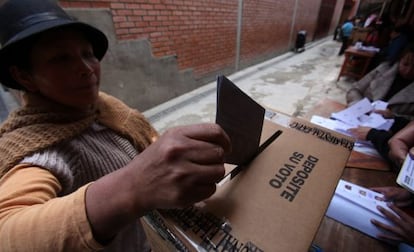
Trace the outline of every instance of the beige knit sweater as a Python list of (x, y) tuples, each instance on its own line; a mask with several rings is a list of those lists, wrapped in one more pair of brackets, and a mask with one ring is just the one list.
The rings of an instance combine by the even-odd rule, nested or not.
[(34, 94), (28, 93), (23, 94), (24, 106), (10, 114), (8, 118), (2, 125), (0, 129), (0, 177), (17, 164), (26, 156), (30, 155), (60, 142), (72, 139), (86, 129), (94, 122), (98, 122), (106, 126), (131, 141), (139, 153), (157, 137), (157, 132), (142, 115), (136, 110), (130, 108), (117, 99), (102, 92), (101, 92), (96, 106), (92, 107), (87, 111), (81, 111), (61, 105)]

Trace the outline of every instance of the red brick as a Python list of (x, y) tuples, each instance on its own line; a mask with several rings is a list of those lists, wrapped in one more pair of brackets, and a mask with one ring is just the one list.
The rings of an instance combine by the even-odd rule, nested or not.
[(125, 4), (123, 3), (111, 3), (110, 7), (113, 9), (125, 9)]

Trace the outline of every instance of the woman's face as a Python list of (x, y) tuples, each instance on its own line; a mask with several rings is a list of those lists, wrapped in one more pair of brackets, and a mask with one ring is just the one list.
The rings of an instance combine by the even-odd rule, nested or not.
[(28, 90), (32, 92), (37, 92), (59, 103), (72, 107), (83, 109), (88, 107), (96, 102), (99, 90), (100, 74), (100, 62), (94, 55), (92, 45), (81, 32), (70, 29), (60, 29), (47, 32), (39, 38), (34, 45), (30, 58), (30, 64), (31, 68), (28, 72), (28, 85), (25, 85)]
[(402, 57), (399, 64), (399, 72), (401, 76), (405, 79), (410, 80), (414, 80), (414, 53), (410, 52), (409, 52)]

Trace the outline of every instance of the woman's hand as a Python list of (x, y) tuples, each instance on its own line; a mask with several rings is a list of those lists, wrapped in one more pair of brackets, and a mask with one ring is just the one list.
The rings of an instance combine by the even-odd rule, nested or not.
[(381, 115), (386, 119), (391, 119), (395, 117), (394, 113), (389, 109), (384, 109), (386, 110), (374, 110), (373, 113), (376, 113)]
[(375, 187), (370, 189), (372, 190), (381, 193), (384, 197), (383, 196), (384, 201), (394, 202), (393, 203), (394, 205), (398, 207), (406, 207), (411, 205), (414, 203), (414, 199), (412, 194), (404, 188), (398, 187), (392, 186), (394, 187), (389, 186), (391, 187)]
[(397, 242), (401, 242), (403, 241), (414, 245), (414, 218), (409, 215), (397, 207), (395, 204), (389, 203), (388, 205), (394, 212), (394, 213), (382, 207), (378, 206), (377, 208), (386, 218), (392, 222), (395, 226), (388, 225), (379, 221), (375, 219), (371, 219), (372, 223), (379, 228), (389, 232), (390, 233), (383, 233), (378, 235), (378, 238)]
[(99, 241), (107, 241), (113, 238), (123, 227), (152, 210), (158, 209), (177, 208), (185, 207), (207, 198), (215, 192), (217, 182), (225, 175), (224, 160), (224, 155), (230, 151), (231, 147), (230, 140), (222, 128), (216, 124), (201, 124), (174, 128), (169, 130), (141, 153), (136, 156), (128, 165), (97, 180), (88, 187), (85, 200), (86, 210), (95, 238)]
[(212, 195), (216, 189), (216, 183), (225, 175), (224, 160), (224, 155), (230, 151), (230, 140), (221, 127), (216, 124), (199, 124), (201, 125), (184, 126), (171, 129), (161, 136), (152, 144), (132, 161), (126, 168), (129, 170), (130, 176), (131, 189), (133, 193), (133, 200), (136, 200), (136, 208), (140, 211), (145, 211), (154, 209), (184, 207), (205, 199)]

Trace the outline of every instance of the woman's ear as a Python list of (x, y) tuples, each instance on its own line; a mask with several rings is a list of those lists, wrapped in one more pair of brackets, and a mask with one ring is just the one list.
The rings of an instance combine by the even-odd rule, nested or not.
[(34, 85), (31, 78), (31, 74), (28, 71), (20, 69), (19, 67), (15, 66), (11, 66), (10, 68), (9, 66), (9, 71), (12, 77), (16, 82), (24, 87), (29, 91), (33, 92), (37, 91), (37, 89), (36, 85)]

